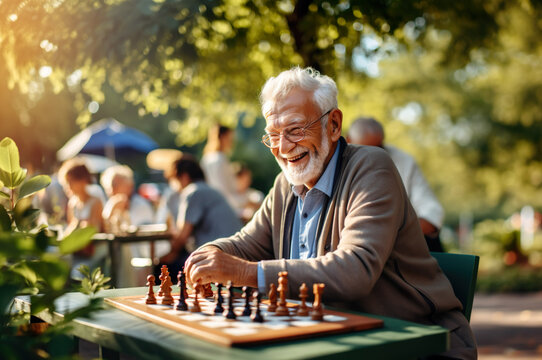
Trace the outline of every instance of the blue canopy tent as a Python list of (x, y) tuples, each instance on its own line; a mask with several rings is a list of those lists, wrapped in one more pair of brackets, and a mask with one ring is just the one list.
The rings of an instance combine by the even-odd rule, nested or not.
[(114, 160), (120, 154), (141, 153), (145, 154), (157, 148), (158, 144), (148, 136), (140, 131), (126, 126), (114, 119), (108, 118), (96, 122), (84, 129), (69, 140), (57, 153), (57, 159), (61, 162), (81, 154), (90, 154), (106, 156)]

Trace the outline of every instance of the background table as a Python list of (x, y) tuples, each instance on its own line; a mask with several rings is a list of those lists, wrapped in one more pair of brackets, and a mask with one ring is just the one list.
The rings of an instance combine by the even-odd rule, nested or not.
[(93, 236), (92, 241), (98, 243), (103, 242), (107, 243), (110, 263), (110, 275), (112, 279), (111, 284), (116, 287), (119, 274), (120, 255), (121, 251), (120, 249), (123, 244), (137, 243), (146, 242), (150, 242), (150, 258), (154, 263), (155, 255), (155, 249), (154, 242), (162, 240), (169, 240), (172, 236), (172, 234), (165, 230), (151, 231), (140, 231), (142, 230), (132, 233), (115, 234), (105, 233), (98, 233)]
[[(348, 359), (411, 359), (448, 350), (448, 331), (438, 326), (427, 326), (391, 318), (362, 314), (385, 320), (383, 328), (358, 332), (291, 341), (241, 348), (230, 348), (212, 344), (149, 322), (120, 310), (109, 307), (98, 312), (90, 319), (76, 319), (73, 328), (73, 335), (99, 345), (108, 350), (108, 360), (115, 356), (117, 351), (143, 359), (233, 359), (238, 360), (247, 359), (321, 359), (325, 358)], [(57, 300), (57, 313), (53, 318), (46, 313), (37, 314), (39, 318), (53, 324), (62, 314), (80, 307), (88, 301), (88, 297), (80, 293), (69, 293)], [(97, 296), (104, 297), (112, 297), (145, 294), (148, 288), (143, 287), (101, 291)], [(28, 312), (31, 306), (27, 297), (16, 298), (17, 308)]]

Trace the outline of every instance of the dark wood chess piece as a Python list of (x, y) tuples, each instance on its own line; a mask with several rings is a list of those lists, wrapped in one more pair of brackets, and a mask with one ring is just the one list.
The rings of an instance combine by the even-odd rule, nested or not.
[(179, 301), (175, 307), (176, 310), (187, 311), (188, 307), (186, 301), (186, 280), (185, 275), (183, 270), (180, 270), (177, 277), (178, 281), (178, 284), (180, 293), (179, 297)]
[(249, 316), (251, 315), (250, 298), (251, 288), (247, 286), (244, 286), (243, 289), (243, 296), (245, 299), (245, 306), (243, 311), (242, 316)]
[(257, 291), (256, 290), (253, 294), (253, 298), (255, 299), (255, 308), (254, 312), (251, 316), (252, 321), (261, 323), (264, 322), (264, 318), (261, 314), (260, 306), (261, 300), (261, 294)]
[(223, 296), (222, 295), (222, 289), (223, 285), (219, 283), (216, 283), (217, 291), (216, 302), (216, 306), (214, 310), (215, 315), (216, 314), (220, 314), (224, 312), (224, 309), (222, 305), (224, 300)]
[(231, 281), (228, 281), (228, 283), (227, 288), (229, 292), (228, 305), (228, 309), (226, 314), (226, 318), (229, 319), (235, 320), (236, 319), (236, 315), (234, 311), (234, 307), (233, 302), (234, 296), (233, 285)]

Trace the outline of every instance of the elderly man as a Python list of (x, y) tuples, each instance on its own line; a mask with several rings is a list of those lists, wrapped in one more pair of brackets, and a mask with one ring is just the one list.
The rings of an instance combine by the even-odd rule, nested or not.
[(425, 238), (430, 251), (443, 251), (439, 236), (440, 229), (442, 225), (444, 217), (444, 210), (432, 191), (422, 172), (413, 157), (397, 148), (390, 145), (384, 145), (384, 130), (381, 124), (373, 118), (364, 118), (362, 117), (355, 120), (349, 128), (347, 140), (350, 143), (360, 145), (378, 146), (387, 151), (397, 168), (402, 180), (410, 200), (416, 212)]
[(437, 324), (450, 329), (451, 350), (441, 356), (453, 358), (476, 359), (476, 346), (468, 322), (461, 312), (461, 304), (454, 294), (449, 282), (429, 253), (415, 212), (409, 201), (396, 168), (386, 152), (379, 148), (350, 146), (341, 136), (342, 114), (337, 105), (337, 89), (333, 80), (311, 69), (294, 68), (268, 80), (261, 93), (262, 110), (267, 122), (263, 141), (271, 150), (282, 169), (260, 209), (241, 231), (230, 237), (217, 240), (195, 251), (187, 261), (186, 268), (190, 282), (225, 282), (231, 279), (235, 285), (257, 286), (262, 291), (277, 280), (278, 271), (288, 271), (288, 291), (291, 297), (298, 296), (301, 283), (325, 283), (324, 302), (337, 306), (429, 324)]

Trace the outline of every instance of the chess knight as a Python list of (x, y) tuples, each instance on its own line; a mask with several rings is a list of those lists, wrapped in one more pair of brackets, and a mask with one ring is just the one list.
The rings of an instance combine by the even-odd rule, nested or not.
[(475, 359), (477, 355), (475, 341), (467, 320), (449, 282), (429, 252), (415, 212), (409, 200), (393, 162), (383, 149), (376, 147), (348, 145), (341, 135), (343, 115), (337, 104), (337, 88), (334, 81), (312, 69), (293, 68), (269, 79), (263, 87), (260, 98), (266, 125), (261, 142), (271, 150), (282, 170), (259, 210), (245, 227), (233, 236), (216, 240), (196, 250), (186, 262), (187, 282), (225, 282), (231, 279), (236, 286), (253, 286), (266, 293), (280, 271), (288, 271), (288, 297), (298, 297), (301, 284), (306, 283), (309, 287), (322, 282), (325, 288), (322, 301), (327, 304), (427, 324), (436, 324), (450, 329), (450, 350), (439, 356), (464, 359)]

